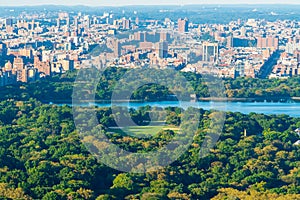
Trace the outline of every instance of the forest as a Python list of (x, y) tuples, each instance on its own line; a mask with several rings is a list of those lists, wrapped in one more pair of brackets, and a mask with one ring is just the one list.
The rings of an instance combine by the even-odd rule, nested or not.
[[(294, 145), (300, 138), (294, 130), (300, 126), (299, 118), (293, 118), (286, 115), (266, 115), (252, 113), (248, 115), (228, 112), (222, 134), (215, 147), (211, 149), (206, 157), (199, 158), (200, 147), (209, 130), (210, 121), (215, 112), (199, 109), (200, 121), (198, 129), (195, 133), (190, 147), (180, 158), (169, 166), (157, 170), (139, 174), (120, 172), (102, 164), (90, 153), (82, 142), (78, 132), (75, 126), (71, 107), (45, 104), (32, 98), (26, 101), (18, 101), (8, 100), (0, 102), (0, 193), (1, 199), (41, 199), (45, 200), (66, 199), (201, 199), (300, 199), (300, 146)], [(139, 138), (116, 132), (108, 135), (110, 141), (127, 150), (134, 152), (145, 152), (162, 147), (177, 134), (174, 130), (161, 130), (150, 138)], [(133, 119), (139, 125), (143, 125), (149, 118), (149, 110), (166, 113), (166, 125), (175, 128), (180, 122), (182, 110), (178, 108), (169, 108), (163, 109), (143, 107), (136, 110), (131, 109), (129, 113)], [(109, 133), (110, 127), (115, 125), (114, 119), (115, 115), (110, 108), (96, 108), (97, 119), (105, 132)], [(147, 131), (143, 134), (153, 134)]]

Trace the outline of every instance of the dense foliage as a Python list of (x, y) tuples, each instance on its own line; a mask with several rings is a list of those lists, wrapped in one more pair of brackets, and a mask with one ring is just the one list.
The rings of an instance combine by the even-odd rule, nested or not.
[[(89, 153), (81, 142), (73, 122), (72, 109), (67, 106), (45, 105), (32, 99), (28, 101), (4, 101), (0, 103), (0, 196), (6, 199), (130, 199), (276, 199), (300, 199), (300, 147), (293, 144), (300, 138), (294, 131), (300, 124), (299, 119), (284, 115), (276, 116), (268, 116), (260, 114), (253, 114), (245, 115), (238, 113), (228, 113), (222, 135), (215, 148), (211, 149), (208, 156), (200, 159), (199, 154), (200, 147), (209, 129), (210, 119), (214, 113), (208, 111), (200, 110), (201, 116), (201, 122), (190, 149), (175, 163), (158, 171), (144, 174), (121, 173), (101, 164)], [(172, 138), (174, 131), (162, 131), (150, 139), (141, 139), (119, 134), (110, 135), (110, 140), (124, 148), (133, 151), (148, 151), (162, 146)], [(104, 128), (114, 125), (113, 116), (110, 108), (98, 108), (97, 113), (98, 120)], [(167, 123), (176, 126), (181, 113), (180, 109), (167, 108)], [(129, 111), (136, 120), (147, 119), (147, 108)], [(248, 132), (244, 136), (244, 130)]]
[[(215, 84), (217, 84), (222, 81), (218, 79), (206, 79), (201, 77), (201, 75), (193, 73), (182, 73), (192, 86), (198, 98), (213, 97), (244, 98), (248, 98), (250, 100), (273, 100), (277, 101), (284, 100), (288, 100), (292, 97), (300, 97), (300, 77), (298, 77), (287, 79), (259, 79), (247, 78), (227, 79), (223, 80), (224, 90), (220, 96), (211, 93), (209, 86)], [(77, 74), (76, 70), (60, 76), (49, 77), (35, 83), (27, 84), (20, 83), (16, 85), (3, 87), (0, 92), (0, 99), (3, 100), (8, 99), (29, 100), (31, 97), (43, 102), (70, 102), (72, 98), (73, 86)], [(173, 91), (185, 91), (183, 87), (179, 85), (175, 85), (177, 80), (173, 80), (176, 88), (169, 88), (154, 84), (146, 85), (133, 92), (131, 98), (138, 100), (155, 101), (168, 100)], [(122, 68), (108, 68), (99, 81), (95, 96), (96, 100), (110, 100), (112, 92), (117, 84), (123, 77), (122, 76), (129, 70)]]

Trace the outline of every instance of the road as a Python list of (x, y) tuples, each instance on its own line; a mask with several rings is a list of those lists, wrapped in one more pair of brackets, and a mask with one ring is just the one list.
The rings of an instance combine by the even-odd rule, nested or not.
[(258, 78), (264, 79), (268, 78), (268, 77), (271, 73), (273, 69), (274, 65), (276, 65), (278, 60), (279, 60), (280, 56), (282, 52), (283, 51), (278, 50), (276, 51), (272, 54), (272, 55), (263, 65), (260, 70), (259, 75), (258, 73)]

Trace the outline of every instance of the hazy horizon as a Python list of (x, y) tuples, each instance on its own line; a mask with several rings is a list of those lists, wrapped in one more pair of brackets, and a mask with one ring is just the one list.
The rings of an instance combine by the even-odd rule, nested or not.
[(181, 1), (167, 0), (163, 2), (156, 0), (149, 1), (145, 0), (133, 0), (125, 2), (122, 0), (117, 0), (113, 2), (107, 0), (99, 2), (92, 0), (64, 0), (66, 1), (54, 0), (50, 1), (44, 0), (13, 0), (9, 1), (0, 0), (0, 6), (25, 6), (48, 5), (59, 5), (74, 6), (78, 5), (91, 6), (116, 6), (139, 5), (191, 5), (189, 4), (197, 5), (253, 5), (276, 4), (295, 4), (300, 5), (299, 0), (292, 0), (283, 3), (281, 0), (267, 0), (263, 1), (257, 0), (248, 0), (244, 1), (234, 0), (231, 1), (227, 0), (215, 0), (214, 2), (210, 2), (206, 0), (192, 0), (188, 1), (182, 0)]

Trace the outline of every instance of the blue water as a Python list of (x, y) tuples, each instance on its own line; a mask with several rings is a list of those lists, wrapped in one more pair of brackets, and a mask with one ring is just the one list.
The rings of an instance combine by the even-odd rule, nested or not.
[[(275, 115), (284, 114), (289, 115), (295, 117), (300, 117), (300, 103), (283, 103), (277, 102), (279, 103), (261, 102), (185, 102), (165, 101), (160, 102), (143, 102), (121, 103), (117, 103), (112, 105), (118, 106), (126, 106), (132, 108), (137, 108), (148, 105), (152, 107), (163, 107), (161, 108), (170, 107), (179, 107), (186, 108), (191, 107), (202, 108), (205, 110), (212, 110), (210, 109), (216, 110), (236, 112), (240, 112), (246, 114), (253, 112), (257, 113), (270, 114), (277, 114)], [(112, 104), (106, 103), (88, 103), (84, 104), (80, 104), (80, 106), (91, 106), (106, 107), (110, 107)]]

